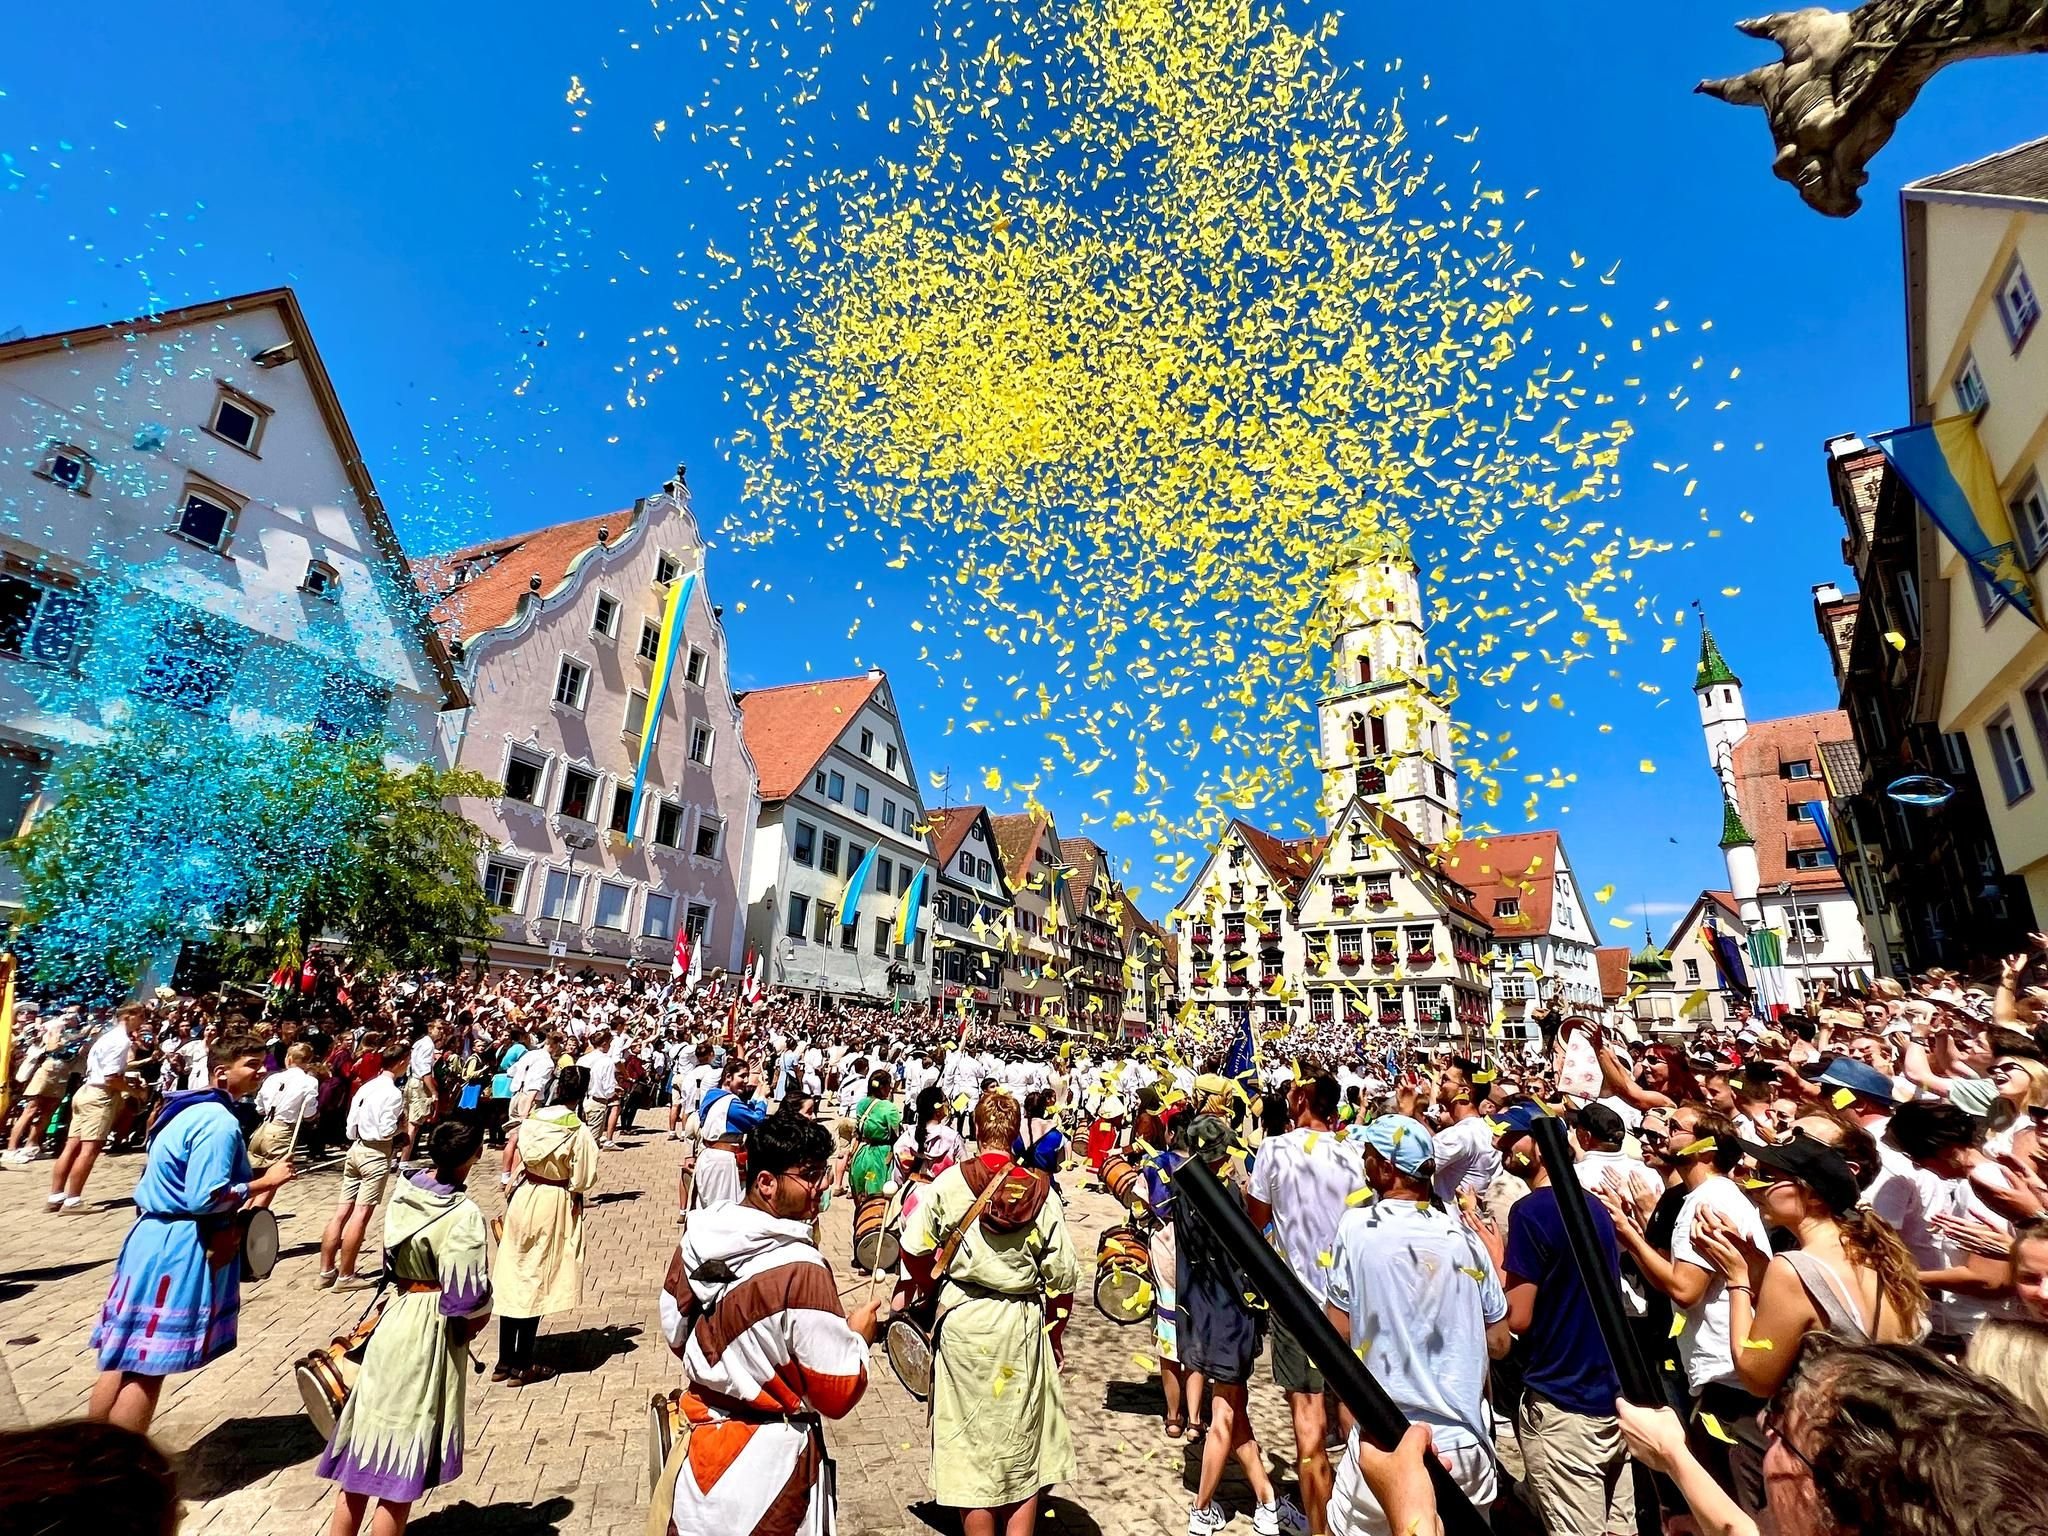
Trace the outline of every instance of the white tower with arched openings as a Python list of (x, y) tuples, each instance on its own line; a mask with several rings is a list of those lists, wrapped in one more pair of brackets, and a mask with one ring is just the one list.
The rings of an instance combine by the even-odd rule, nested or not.
[(1332, 578), (1332, 679), (1318, 706), (1318, 763), (1324, 782), (1322, 805), (1327, 828), (1334, 829), (1349, 802), (1358, 796), (1393, 813), (1422, 843), (1439, 845), (1460, 835), (1461, 813), (1448, 710), (1430, 677), (1423, 606), (1417, 569), (1404, 540), (1390, 535), (1378, 549), (1338, 568)]
[(1708, 749), (1710, 764), (1721, 782), (1724, 794), (1731, 802), (1735, 800), (1734, 748), (1748, 735), (1749, 725), (1740, 680), (1727, 664), (1702, 615), (1700, 657), (1696, 672), (1695, 693), (1699, 705), (1701, 725)]

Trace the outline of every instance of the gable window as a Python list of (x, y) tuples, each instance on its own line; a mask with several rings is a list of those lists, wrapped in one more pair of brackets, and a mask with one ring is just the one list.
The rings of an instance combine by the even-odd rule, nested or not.
[(609, 593), (599, 592), (594, 602), (591, 627), (594, 634), (609, 638), (617, 638), (620, 618), (620, 605), (618, 599)]
[(1829, 868), (1833, 863), (1831, 856), (1824, 849), (1803, 849), (1791, 851), (1791, 867), (1798, 870), (1817, 870)]
[(38, 477), (80, 495), (89, 495), (96, 465), (91, 455), (79, 448), (67, 444), (51, 446), (46, 452), (41, 464), (35, 471)]
[(884, 764), (886, 771), (895, 772), (897, 768), (898, 757), (897, 748), (893, 745), (884, 744)]
[(504, 797), (529, 804), (537, 804), (544, 770), (544, 759), (530, 753), (515, 749), (508, 759), (504, 777)]
[(818, 863), (818, 868), (821, 873), (836, 875), (839, 871), (841, 847), (841, 838), (837, 835), (829, 832), (822, 835)]
[(864, 758), (871, 758), (873, 753), (874, 737), (872, 730), (864, 728), (859, 733), (859, 754)]
[(667, 585), (673, 581), (681, 571), (679, 561), (672, 555), (664, 551), (658, 554), (656, 563), (654, 580), (657, 585)]
[(803, 942), (806, 937), (806, 926), (810, 899), (803, 894), (791, 893), (789, 897), (787, 919), (785, 931), (787, 937), (798, 942)]
[(644, 902), (640, 931), (642, 937), (663, 940), (672, 939), (674, 898), (668, 894), (649, 892)]
[(798, 820), (794, 825), (791, 856), (793, 861), (809, 868), (813, 864), (816, 854), (816, 827)]
[(1979, 608), (1981, 622), (1987, 627), (2010, 602), (2010, 595), (2005, 588), (1992, 580), (1976, 565), (1970, 564), (1968, 568)]
[(2032, 283), (2019, 259), (2015, 258), (2000, 284), (1998, 295), (1998, 309), (2009, 341), (2015, 353), (2021, 348), (2040, 317), (2041, 306)]
[(683, 806), (663, 799), (658, 806), (652, 840), (658, 845), (670, 848), (680, 847), (683, 818)]
[(550, 869), (545, 878), (540, 917), (580, 924), (581, 898), (584, 875), (559, 869)]
[(300, 590), (312, 596), (331, 600), (337, 593), (340, 577), (338, 569), (330, 562), (320, 559), (310, 559), (300, 585)]
[(488, 860), (484, 872), (483, 891), (488, 905), (497, 910), (510, 912), (516, 908), (525, 866), (512, 860), (493, 858)]
[(596, 781), (593, 773), (577, 768), (567, 768), (563, 774), (557, 808), (561, 815), (575, 819), (590, 820), (596, 789)]
[(201, 488), (188, 487), (176, 523), (171, 531), (176, 537), (218, 553), (224, 553), (237, 515), (243, 503), (221, 489), (209, 486)]
[(1495, 899), (1493, 915), (1497, 918), (1518, 918), (1521, 914), (1518, 896)]
[(2010, 711), (2003, 711), (1987, 724), (1987, 737), (2007, 804), (2012, 804), (2030, 794), (2033, 786), (2021, 742)]
[(1360, 654), (1357, 659), (1357, 671), (1356, 682), (1361, 685), (1368, 684), (1372, 681), (1372, 662), (1369, 654)]
[(621, 784), (615, 786), (608, 825), (610, 830), (622, 834), (629, 833), (632, 801), (632, 793), (629, 786)]
[(1682, 962), (1684, 984), (1691, 986), (1698, 986), (1701, 981), (1701, 968), (1700, 961), (1695, 958), (1686, 958)]
[(1805, 806), (1808, 802), (1801, 800), (1788, 800), (1786, 806), (1786, 813), (1785, 820), (1791, 824), (1797, 824), (1806, 820)]
[(962, 850), (957, 859), (957, 865), (961, 873), (971, 876), (974, 872), (975, 862), (973, 855), (968, 850)]
[(640, 658), (652, 661), (658, 658), (659, 652), (660, 632), (659, 625), (652, 620), (643, 620), (642, 627), (636, 653)]
[(693, 646), (689, 649), (684, 674), (686, 683), (701, 686), (705, 679), (707, 671), (707, 654), (701, 649)]
[(648, 695), (643, 691), (635, 690), (630, 693), (622, 728), (622, 736), (637, 740), (643, 737), (648, 700)]
[(868, 787), (862, 784), (856, 783), (853, 789), (853, 807), (856, 813), (865, 815), (868, 811), (870, 796)]
[(692, 852), (698, 857), (715, 860), (720, 856), (724, 826), (720, 819), (712, 816), (705, 816), (700, 819), (695, 835)]
[(894, 801), (884, 796), (882, 803), (881, 818), (885, 826), (894, 829), (897, 824), (897, 807)]
[(2030, 475), (2011, 504), (2012, 521), (2025, 561), (2030, 567), (2039, 563), (2048, 553), (2048, 496), (2038, 476)]
[(1953, 380), (1953, 392), (1959, 411), (1967, 415), (1975, 415), (1985, 410), (1988, 405), (1988, 392), (1974, 354), (1966, 354)]
[(1781, 763), (1781, 777), (1790, 780), (1804, 780), (1812, 777), (1812, 760), (1795, 760)]
[(688, 755), (691, 762), (701, 765), (708, 765), (711, 761), (713, 733), (707, 724), (700, 722), (693, 725)]
[(582, 663), (565, 655), (560, 661), (552, 701), (557, 705), (576, 710), (583, 709), (587, 692), (589, 669)]
[(630, 887), (625, 884), (607, 881), (598, 884), (594, 918), (594, 926), (622, 932), (626, 929), (630, 898)]
[(257, 452), (271, 409), (247, 396), (222, 385), (207, 429), (210, 434), (254, 456)]
[(828, 774), (826, 792), (827, 798), (835, 802), (842, 802), (845, 797), (845, 779), (841, 773), (834, 771)]

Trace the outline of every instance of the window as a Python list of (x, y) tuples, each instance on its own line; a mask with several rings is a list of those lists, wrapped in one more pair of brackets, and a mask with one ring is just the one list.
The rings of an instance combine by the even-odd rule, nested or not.
[(76, 650), (86, 611), (86, 598), (82, 592), (56, 589), (10, 575), (0, 575), (0, 653), (14, 658), (55, 665), (68, 661)]
[(896, 890), (899, 895), (907, 892), (913, 873), (912, 868), (907, 862), (898, 866)]
[(1832, 867), (1833, 858), (1823, 849), (1803, 849), (1791, 851), (1790, 862), (1792, 868), (1798, 870), (1817, 870)]
[(556, 810), (563, 816), (581, 820), (591, 820), (597, 782), (593, 774), (580, 768), (565, 768)]
[(866, 855), (866, 849), (861, 845), (849, 841), (846, 853), (846, 867), (850, 878), (859, 868)]
[(1529, 998), (1529, 979), (1526, 974), (1519, 972), (1511, 972), (1501, 977), (1501, 995), (1504, 1001), (1523, 1001)]
[(1786, 806), (1786, 813), (1785, 820), (1791, 824), (1799, 824), (1807, 819), (1804, 809), (1806, 802), (1802, 800), (1788, 800)]
[(801, 943), (807, 937), (807, 921), (810, 898), (802, 894), (790, 893), (785, 933), (788, 937)]
[(852, 953), (857, 947), (858, 939), (857, 926), (855, 922), (849, 922), (841, 925), (839, 936), (839, 943), (842, 950)]
[(891, 890), (893, 878), (893, 864), (890, 859), (878, 857), (876, 873), (878, 891), (885, 893)]
[(1695, 958), (1687, 958), (1682, 961), (1682, 966), (1684, 983), (1689, 986), (1699, 986), (1701, 979), (1701, 968), (1699, 960)]
[(1439, 765), (1433, 765), (1434, 787), (1437, 797), (1441, 799), (1448, 797), (1448, 782), (1445, 768)]
[(2048, 553), (2048, 493), (2037, 476), (2030, 475), (2011, 505), (2011, 519), (2026, 562), (2029, 566), (2037, 565)]
[(630, 886), (615, 882), (600, 882), (597, 891), (594, 924), (600, 928), (622, 931), (626, 929), (630, 898)]
[(889, 944), (890, 922), (887, 917), (876, 917), (873, 921), (873, 954), (877, 957), (887, 957)]
[(856, 813), (864, 815), (868, 813), (870, 799), (869, 788), (862, 784), (856, 783), (853, 788), (853, 807)]
[(182, 709), (209, 713), (231, 688), (239, 665), (240, 651), (234, 640), (213, 625), (195, 619), (187, 621), (171, 620), (159, 627), (155, 639), (157, 649), (148, 658), (134, 689), (139, 695)]
[(2023, 695), (2037, 741), (2044, 753), (2044, 761), (2048, 761), (2048, 673), (2043, 673), (2027, 686)]
[(1362, 957), (1363, 949), (1363, 930), (1355, 928), (1339, 929), (1337, 935), (1337, 954), (1340, 961), (1347, 959), (1356, 961)]
[(1313, 1024), (1331, 1024), (1334, 1019), (1334, 995), (1327, 991), (1311, 991), (1310, 996), (1310, 1017)]
[(544, 769), (544, 760), (522, 751), (515, 750), (508, 759), (504, 780), (504, 798), (537, 805)]
[(611, 831), (623, 834), (630, 833), (630, 817), (632, 801), (632, 793), (630, 787), (624, 784), (617, 784), (614, 789), (608, 826)]
[(93, 457), (81, 449), (68, 445), (53, 445), (46, 452), (41, 465), (35, 472), (39, 477), (80, 495), (87, 495), (96, 467)]
[(820, 900), (816, 905), (813, 929), (813, 942), (823, 945), (829, 943), (833, 932), (836, 927), (836, 908), (832, 903)]
[(642, 937), (669, 941), (673, 935), (673, 914), (674, 898), (670, 895), (650, 891), (645, 898), (640, 931)]
[(617, 638), (620, 618), (620, 605), (618, 599), (609, 593), (599, 592), (595, 599), (592, 618), (592, 633), (608, 638)]
[(872, 730), (864, 728), (859, 733), (859, 754), (864, 758), (871, 758), (873, 753), (874, 737)]
[(643, 620), (642, 627), (636, 653), (640, 658), (652, 661), (659, 657), (660, 627), (654, 620)]
[(724, 823), (717, 817), (707, 815), (701, 817), (696, 831), (692, 851), (696, 857), (715, 860), (721, 856)]
[(345, 670), (335, 670), (323, 682), (313, 724), (316, 736), (323, 740), (359, 739), (373, 735), (383, 726), (390, 701), (389, 692), (363, 675)]
[(270, 409), (247, 396), (222, 386), (207, 429), (211, 434), (252, 455), (256, 454)]
[(2020, 261), (2015, 258), (2000, 285), (1998, 296), (1998, 308), (2009, 341), (2015, 353), (2023, 345), (2040, 316), (2040, 304), (2032, 284)]
[(817, 794), (823, 795), (826, 791), (827, 781), (823, 771), (819, 771), (814, 774), (813, 788)]
[(2007, 804), (2012, 804), (2030, 794), (2033, 787), (2019, 737), (2010, 712), (2004, 710), (1987, 725), (1987, 737)]
[(588, 668), (582, 663), (566, 656), (560, 660), (553, 698), (556, 705), (578, 710), (583, 708), (588, 686)]
[(1390, 928), (1372, 930), (1372, 941), (1374, 958), (1391, 960), (1396, 954), (1396, 930)]
[(1983, 411), (1988, 405), (1988, 392), (1973, 354), (1966, 355), (1953, 380), (1953, 391), (1960, 413), (1975, 414)]
[(1494, 905), (1494, 918), (1520, 918), (1519, 898), (1515, 897), (1496, 898)]
[(1903, 625), (1909, 639), (1917, 637), (1920, 631), (1921, 618), (1916, 575), (1909, 569), (1902, 569), (1897, 573), (1895, 581)]
[(892, 773), (896, 771), (898, 758), (897, 748), (893, 745), (885, 744), (884, 750), (885, 758), (885, 769)]
[(1824, 930), (1820, 909), (1817, 905), (1794, 904), (1788, 911), (1788, 935), (1803, 949), (1817, 947), (1824, 943)]
[(791, 856), (794, 862), (809, 868), (813, 863), (816, 855), (816, 828), (807, 822), (797, 821), (794, 825)]
[(512, 860), (493, 858), (487, 862), (484, 873), (483, 890), (487, 903), (494, 909), (508, 911), (516, 909), (525, 866)]
[(688, 652), (684, 674), (686, 683), (699, 686), (704, 683), (707, 671), (707, 655), (702, 649), (692, 646)]
[(229, 506), (229, 498), (213, 492), (188, 491), (173, 532), (182, 539), (216, 552), (224, 552), (238, 506)]
[(689, 752), (689, 761), (699, 765), (707, 765), (711, 762), (713, 734), (709, 725), (700, 721), (692, 725)]
[(1812, 777), (1812, 765), (1810, 760), (1781, 762), (1781, 777), (1790, 780), (1804, 780)]
[(331, 600), (337, 592), (340, 578), (338, 569), (329, 562), (319, 559), (310, 559), (300, 585), (300, 590), (312, 596)]
[(1356, 680), (1359, 685), (1369, 684), (1372, 680), (1372, 664), (1370, 656), (1366, 654), (1362, 654), (1357, 657)]
[(572, 873), (562, 869), (550, 869), (546, 876), (540, 916), (572, 923), (580, 921), (581, 895), (584, 876), (581, 872)]
[(654, 580), (657, 585), (667, 585), (673, 581), (681, 571), (679, 561), (672, 555), (664, 551), (659, 553), (657, 557)]
[(664, 800), (658, 803), (652, 840), (658, 845), (671, 848), (679, 848), (683, 818), (683, 806)]
[(845, 781), (843, 775), (838, 772), (834, 771), (828, 774), (826, 793), (828, 798), (835, 802), (842, 802), (845, 797)]
[(992, 879), (992, 867), (989, 860), (982, 859), (977, 861), (977, 877), (984, 883), (989, 883)]
[(822, 874), (838, 875), (840, 865), (841, 839), (837, 834), (827, 832), (822, 837), (817, 867)]
[(648, 696), (643, 690), (630, 691), (621, 734), (630, 739), (639, 740), (643, 737)]
[(925, 932), (921, 931), (915, 937), (912, 960), (914, 965), (922, 965), (925, 959), (926, 937)]
[(699, 903), (691, 903), (687, 906), (685, 918), (685, 931), (693, 945), (701, 941), (708, 925), (709, 917), (709, 908)]
[(1972, 564), (1968, 567), (1979, 608), (1981, 622), (1988, 626), (2009, 603), (2010, 597), (2005, 589), (1988, 578), (1980, 568)]
[(962, 874), (971, 876), (974, 871), (974, 858), (970, 851), (962, 850), (957, 859), (957, 867)]

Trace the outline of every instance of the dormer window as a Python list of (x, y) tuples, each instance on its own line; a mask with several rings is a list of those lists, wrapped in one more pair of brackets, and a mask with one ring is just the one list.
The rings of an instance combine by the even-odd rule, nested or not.
[(236, 518), (243, 504), (243, 499), (209, 482), (193, 477), (186, 485), (184, 497), (171, 532), (178, 538), (218, 553), (225, 553)]
[(654, 579), (656, 584), (665, 586), (673, 582), (680, 573), (680, 565), (676, 557), (664, 551), (659, 553), (657, 558)]
[(338, 591), (340, 573), (334, 565), (322, 559), (311, 559), (308, 565), (299, 589), (310, 596), (332, 600)]
[(257, 453), (271, 408), (228, 386), (222, 384), (206, 429), (210, 434), (253, 456)]
[(88, 495), (95, 469), (95, 462), (89, 453), (73, 445), (51, 445), (36, 473), (61, 488), (82, 495)]

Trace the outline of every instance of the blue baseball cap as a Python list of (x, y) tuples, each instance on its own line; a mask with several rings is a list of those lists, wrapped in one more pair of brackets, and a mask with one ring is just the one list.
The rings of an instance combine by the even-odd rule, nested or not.
[(1401, 1173), (1416, 1174), (1433, 1159), (1434, 1149), (1431, 1132), (1419, 1121), (1405, 1115), (1391, 1114), (1378, 1117), (1358, 1132), (1365, 1145), (1383, 1157)]
[(1528, 1133), (1535, 1122), (1545, 1116), (1545, 1110), (1538, 1104), (1524, 1102), (1511, 1105), (1490, 1116), (1488, 1123), (1497, 1141), (1510, 1141)]
[(1845, 1089), (1855, 1094), (1887, 1102), (1894, 1101), (1894, 1084), (1890, 1077), (1864, 1062), (1851, 1057), (1837, 1056), (1828, 1063), (1819, 1080), (1824, 1085)]

